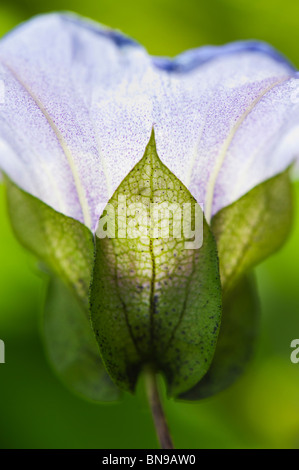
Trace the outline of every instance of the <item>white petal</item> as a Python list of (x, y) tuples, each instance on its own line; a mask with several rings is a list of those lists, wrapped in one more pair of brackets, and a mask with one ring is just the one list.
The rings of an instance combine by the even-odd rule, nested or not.
[(121, 45), (111, 33), (78, 24), (75, 19), (52, 15), (37, 18), (21, 27), (1, 41), (0, 50), (1, 77), (5, 85), (5, 102), (0, 108), (0, 132), (3, 149), (0, 153), (0, 167), (19, 185), (57, 210), (83, 222), (94, 230), (103, 207), (121, 181), (142, 156), (151, 132), (152, 122), (150, 99), (140, 90), (142, 80), (151, 62), (144, 50), (130, 41)]
[(199, 202), (204, 204), (207, 218), (237, 199), (262, 181), (284, 170), (298, 154), (299, 142), (299, 81), (291, 66), (275, 51), (266, 45), (258, 43), (237, 43), (217, 48), (209, 47), (187, 52), (175, 59), (151, 58), (144, 49), (126, 37), (75, 17), (52, 14), (35, 18), (4, 38), (0, 44), (0, 79), (4, 84), (4, 102), (0, 103), (0, 167), (19, 185), (57, 210), (77, 219), (95, 230), (100, 215), (109, 198), (132, 168), (142, 157), (154, 125), (159, 157), (188, 188)]
[(169, 72), (164, 78), (164, 92), (159, 93), (156, 106), (158, 118), (155, 126), (158, 152), (165, 164), (177, 175), (193, 194), (197, 201), (204, 204), (205, 213), (208, 220), (219, 210), (233, 202), (261, 182), (286, 169), (299, 153), (299, 82), (291, 68), (287, 64), (261, 52), (246, 50), (246, 42), (243, 50), (221, 54), (185, 73)]

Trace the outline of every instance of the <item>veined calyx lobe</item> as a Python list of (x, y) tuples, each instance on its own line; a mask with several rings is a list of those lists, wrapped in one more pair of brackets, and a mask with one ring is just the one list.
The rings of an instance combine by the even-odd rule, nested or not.
[(221, 314), (221, 293), (216, 245), (200, 207), (187, 189), (162, 163), (157, 154), (153, 132), (143, 157), (123, 181), (110, 200), (100, 220), (96, 238), (96, 256), (93, 282), (91, 290), (91, 313), (93, 325), (104, 362), (110, 375), (121, 388), (133, 390), (140, 370), (146, 363), (150, 363), (164, 374), (170, 395), (178, 395), (196, 384), (207, 371), (215, 349)]

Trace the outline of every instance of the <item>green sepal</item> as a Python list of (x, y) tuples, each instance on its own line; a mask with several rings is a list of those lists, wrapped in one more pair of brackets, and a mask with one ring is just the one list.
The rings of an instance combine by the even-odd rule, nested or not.
[(8, 211), (13, 230), (20, 243), (46, 265), (50, 271), (64, 281), (74, 292), (85, 308), (88, 308), (88, 296), (94, 261), (94, 240), (91, 231), (77, 220), (66, 216), (58, 212), (35, 197), (22, 190), (12, 182), (6, 178)]
[(42, 328), (45, 345), (50, 362), (64, 384), (83, 398), (97, 402), (108, 402), (119, 400), (121, 396), (121, 392), (112, 382), (102, 362), (97, 342), (89, 318), (83, 310), (80, 303), (69, 287), (65, 285), (63, 281), (56, 276), (52, 276), (49, 281), (45, 304)]
[(268, 257), (280, 248), (285, 242), (291, 230), (293, 217), (293, 197), (292, 188), (289, 176), (289, 169), (257, 186), (237, 201), (218, 212), (212, 219), (211, 227), (217, 242), (222, 287), (224, 295), (231, 290), (241, 277), (253, 267)]
[(272, 178), (254, 188), (236, 202), (217, 213), (212, 220), (211, 227), (217, 242), (223, 297), (223, 311), (220, 332), (214, 357), (209, 370), (202, 380), (192, 389), (180, 397), (186, 400), (198, 400), (216, 394), (231, 385), (242, 374), (254, 351), (258, 330), (258, 322), (260, 310), (257, 292), (251, 269), (260, 262), (280, 248), (286, 240), (292, 226), (293, 206), (292, 189), (289, 176), (289, 169), (283, 173)]
[[(144, 156), (123, 181), (110, 200), (100, 220), (99, 226), (107, 232), (105, 238), (97, 232), (95, 266), (91, 291), (91, 313), (93, 325), (100, 347), (103, 360), (110, 375), (117, 385), (123, 389), (133, 391), (139, 374), (143, 366), (149, 363), (165, 376), (169, 396), (176, 396), (192, 387), (207, 371), (213, 357), (220, 324), (221, 312), (221, 290), (215, 241), (199, 207), (202, 224), (203, 246), (191, 250), (182, 230), (180, 237), (174, 238), (174, 230), (165, 238), (155, 236), (150, 226), (150, 219), (146, 218), (138, 221), (139, 238), (129, 238), (122, 232), (124, 219), (130, 228), (133, 218), (129, 210), (124, 217), (119, 201), (126, 195), (126, 204), (142, 204), (150, 210), (151, 203), (176, 203), (181, 207), (188, 202), (192, 208), (192, 223), (194, 227), (196, 201), (187, 189), (163, 164), (157, 154), (153, 133)], [(149, 237), (143, 236), (149, 228)], [(164, 220), (161, 215), (160, 228)]]
[(117, 400), (120, 396), (120, 392), (112, 382), (102, 362), (99, 350), (91, 324), (89, 314), (89, 292), (94, 260), (94, 241), (93, 236), (89, 229), (79, 222), (56, 211), (33, 196), (20, 189), (6, 178), (8, 208), (12, 226), (16, 236), (22, 245), (37, 257), (50, 277), (46, 298), (43, 322), (43, 333), (48, 356), (53, 367), (63, 382), (72, 390), (83, 397), (95, 401), (110, 401)]
[(235, 382), (243, 372), (254, 352), (258, 331), (260, 312), (259, 302), (253, 273), (242, 278), (225, 299), (223, 305), (223, 310), (221, 326), (216, 349), (211, 365), (207, 373), (199, 383), (185, 394), (181, 395), (180, 399), (189, 400), (199, 400), (216, 394), (227, 388)]

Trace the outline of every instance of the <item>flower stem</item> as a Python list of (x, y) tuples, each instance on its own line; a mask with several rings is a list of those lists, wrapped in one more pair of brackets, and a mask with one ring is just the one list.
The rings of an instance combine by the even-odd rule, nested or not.
[(174, 448), (164, 413), (158, 388), (157, 379), (156, 373), (149, 367), (145, 372), (145, 382), (147, 395), (158, 439), (161, 449), (172, 449)]

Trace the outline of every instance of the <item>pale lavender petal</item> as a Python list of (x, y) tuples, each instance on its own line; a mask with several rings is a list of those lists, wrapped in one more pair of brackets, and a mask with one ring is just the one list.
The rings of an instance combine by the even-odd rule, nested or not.
[[(193, 194), (197, 201), (204, 204), (206, 216), (208, 219), (219, 210), (238, 199), (256, 185), (282, 171), (299, 155), (299, 80), (290, 65), (279, 56), (279, 60), (272, 54), (266, 54), (263, 49), (253, 50), (244, 43), (243, 50), (239, 47), (218, 56), (213, 53), (210, 60), (205, 59), (200, 66), (192, 67), (192, 59), (189, 55), (190, 64), (184, 63), (188, 72), (166, 70), (161, 76), (164, 89), (156, 96), (155, 107), (157, 149), (164, 163), (177, 175)], [(195, 50), (195, 64), (199, 61)]]
[(204, 203), (207, 217), (239, 198), (257, 184), (285, 169), (298, 154), (299, 142), (299, 80), (288, 62), (269, 46), (257, 42), (237, 43), (215, 48), (208, 47), (186, 52), (175, 59), (151, 58), (144, 49), (125, 36), (71, 16), (53, 14), (38, 17), (20, 27), (0, 42), (0, 79), (5, 83), (5, 101), (0, 106), (0, 167), (20, 186), (56, 209), (83, 222), (94, 230), (100, 215), (109, 198), (127, 174), (142, 157), (154, 125), (159, 157), (189, 189), (200, 203)]
[(144, 50), (129, 40), (121, 42), (115, 33), (99, 29), (91, 23), (79, 25), (77, 19), (53, 14), (39, 17), (20, 27), (0, 42), (0, 78), (5, 82), (5, 102), (0, 108), (0, 166), (19, 185), (57, 210), (84, 223), (94, 230), (104, 206), (122, 180), (142, 156), (150, 135), (152, 126), (151, 105), (150, 99), (146, 96), (142, 82), (151, 68), (151, 61)]

